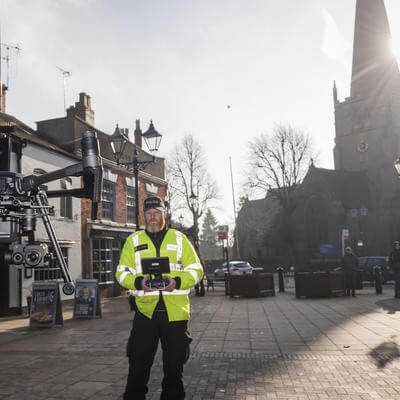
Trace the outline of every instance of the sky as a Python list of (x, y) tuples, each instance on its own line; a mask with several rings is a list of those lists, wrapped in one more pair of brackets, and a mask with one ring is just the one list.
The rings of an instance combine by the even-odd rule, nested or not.
[[(275, 124), (290, 124), (309, 134), (318, 157), (315, 165), (333, 169), (334, 122), (332, 87), (335, 79), (340, 101), (350, 94), (352, 47), (356, 0), (78, 0), (0, 0), (1, 42), (21, 47), (21, 52), (10, 51), (7, 112), (35, 128), (35, 121), (64, 116), (64, 95), (62, 74), (57, 67), (71, 72), (66, 88), (67, 107), (77, 101), (80, 91), (91, 96), (97, 128), (111, 135), (117, 123), (133, 132), (136, 119), (140, 119), (144, 131), (152, 118), (156, 128), (163, 136), (159, 154), (167, 159), (175, 145), (187, 134), (195, 136), (204, 149), (208, 168), (218, 183), (221, 195), (213, 210), (220, 224), (232, 224), (234, 219), (229, 156), (232, 160), (236, 205), (244, 193), (242, 189), (249, 140), (261, 134), (268, 134)], [(385, 0), (393, 38), (393, 49), (400, 59), (400, 0)], [(7, 77), (3, 60), (3, 82)]]

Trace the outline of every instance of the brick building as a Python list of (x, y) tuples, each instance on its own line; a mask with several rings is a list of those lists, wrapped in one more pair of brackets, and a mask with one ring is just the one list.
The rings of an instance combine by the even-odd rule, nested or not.
[[(86, 93), (80, 93), (78, 102), (66, 110), (68, 114), (64, 117), (36, 122), (39, 136), (51, 143), (57, 143), (60, 147), (73, 154), (80, 154), (80, 139), (86, 130), (96, 131), (99, 141), (101, 155), (103, 159), (104, 168), (102, 202), (96, 220), (91, 220), (91, 200), (81, 199), (81, 206), (82, 266), (82, 277), (87, 278), (94, 278), (99, 280), (100, 285), (103, 296), (114, 296), (120, 294), (120, 285), (114, 281), (115, 269), (118, 263), (121, 248), (126, 237), (143, 224), (143, 214), (140, 206), (147, 195), (156, 194), (165, 199), (166, 193), (165, 168), (165, 162), (163, 158), (156, 157), (154, 163), (148, 165), (145, 170), (139, 172), (139, 222), (135, 221), (135, 189), (133, 173), (124, 168), (117, 165), (113, 158), (112, 151), (109, 140), (109, 135), (95, 128), (95, 114), (91, 106), (91, 99)], [(139, 160), (150, 160), (153, 156), (142, 149), (142, 133), (139, 121), (137, 119), (134, 133), (135, 143), (130, 142), (126, 144), (121, 161), (126, 162), (131, 161), (136, 145), (138, 153)]]

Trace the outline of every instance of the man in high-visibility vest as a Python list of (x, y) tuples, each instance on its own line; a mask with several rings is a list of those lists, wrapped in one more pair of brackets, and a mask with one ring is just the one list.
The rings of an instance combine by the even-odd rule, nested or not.
[[(160, 340), (162, 348), (164, 377), (162, 381), (162, 391), (160, 400), (184, 399), (185, 395), (182, 379), (183, 367), (188, 358), (191, 339), (187, 330), (187, 326), (190, 315), (189, 293), (191, 288), (203, 278), (203, 270), (198, 257), (193, 247), (185, 235), (174, 229), (166, 228), (166, 212), (164, 203), (158, 196), (145, 198), (144, 205), (145, 230), (136, 231), (127, 238), (122, 251), (116, 274), (116, 278), (123, 287), (132, 290), (135, 297), (135, 306), (136, 310), (133, 322), (133, 326), (127, 346), (127, 354), (129, 358), (129, 372), (123, 400), (138, 400), (145, 399), (148, 390), (147, 385), (155, 354)], [(142, 273), (142, 259), (155, 257), (169, 257), (170, 272), (167, 276), (163, 275), (166, 281), (166, 286), (162, 290), (152, 288), (148, 277)]]

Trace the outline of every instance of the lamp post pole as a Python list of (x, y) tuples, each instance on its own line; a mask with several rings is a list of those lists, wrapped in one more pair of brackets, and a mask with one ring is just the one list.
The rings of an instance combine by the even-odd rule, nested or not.
[(139, 164), (137, 147), (135, 146), (134, 154), (133, 159), (133, 167), (135, 186), (135, 218), (136, 230), (140, 227), (139, 222), (139, 178), (138, 180), (139, 174), (139, 168), (140, 164)]
[(197, 201), (198, 200), (196, 195), (192, 192), (190, 198), (189, 198), (192, 210), (193, 220), (193, 235), (194, 233), (193, 241), (194, 247), (197, 253), (199, 254), (199, 250), (198, 223), (198, 214)]

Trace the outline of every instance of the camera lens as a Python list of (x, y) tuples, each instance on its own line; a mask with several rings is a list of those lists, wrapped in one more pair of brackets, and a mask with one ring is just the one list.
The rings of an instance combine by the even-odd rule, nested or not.
[(36, 251), (31, 251), (26, 254), (25, 259), (26, 264), (33, 267), (39, 264), (41, 260), (41, 258), (40, 254)]
[(14, 265), (18, 265), (22, 263), (23, 261), (23, 255), (20, 253), (14, 253), (12, 257), (12, 262)]

